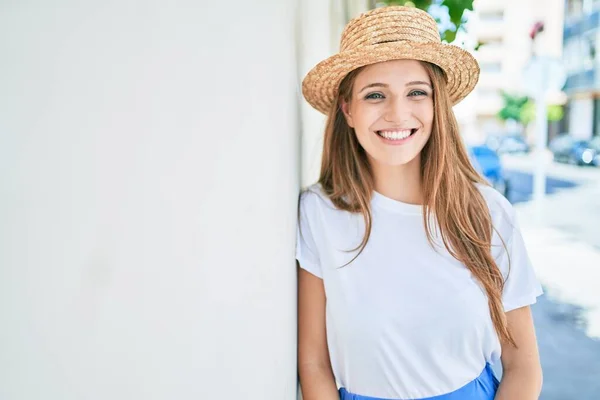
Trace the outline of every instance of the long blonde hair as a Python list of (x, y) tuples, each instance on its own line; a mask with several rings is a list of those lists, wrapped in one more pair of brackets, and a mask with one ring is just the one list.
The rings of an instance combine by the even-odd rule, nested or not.
[[(433, 85), (434, 116), (431, 135), (421, 154), (421, 168), (424, 202), (423, 220), (429, 242), (433, 246), (433, 236), (432, 215), (437, 223), (444, 246), (452, 256), (464, 264), (477, 279), (487, 294), (491, 318), (500, 340), (517, 346), (508, 328), (502, 302), (504, 278), (491, 253), (492, 223), (487, 204), (474, 183), (487, 184), (473, 167), (463, 144), (447, 92), (444, 73), (437, 65), (422, 62)], [(359, 143), (353, 130), (348, 125), (338, 102), (330, 111), (327, 120), (319, 182), (325, 192), (337, 208), (354, 213), (362, 213), (366, 228), (362, 243), (356, 248), (359, 252), (352, 260), (359, 256), (369, 240), (372, 224), (370, 205), (374, 182), (366, 153)], [(339, 97), (346, 102), (350, 101), (354, 81), (361, 69), (357, 69), (348, 74), (339, 86)]]

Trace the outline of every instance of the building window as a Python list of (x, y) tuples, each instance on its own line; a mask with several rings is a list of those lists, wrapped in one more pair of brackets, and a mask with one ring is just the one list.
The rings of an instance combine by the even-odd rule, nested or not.
[(571, 19), (577, 18), (584, 14), (589, 14), (596, 10), (600, 9), (600, 0), (567, 0), (566, 5), (566, 18)]
[(567, 73), (568, 75), (572, 74), (575, 69), (573, 63), (574, 65), (574, 58), (572, 54), (573, 50), (572, 39), (565, 41), (563, 49), (563, 59)]
[(483, 11), (479, 12), (479, 15), (480, 21), (485, 23), (490, 22), (500, 22), (504, 20), (504, 12), (501, 10), (497, 10), (495, 11)]
[(600, 99), (596, 98), (594, 98), (593, 109), (594, 118), (593, 123), (593, 135), (597, 135), (598, 133), (598, 129), (600, 126)]
[(581, 37), (581, 56), (583, 65), (582, 66), (584, 70), (589, 70), (594, 68), (596, 60), (596, 42), (597, 34), (596, 30), (591, 32), (587, 33)]
[(569, 18), (576, 18), (582, 14), (583, 10), (583, 0), (567, 0), (566, 11), (568, 19)]
[(585, 14), (589, 14), (596, 10), (600, 8), (600, 1), (598, 0), (583, 0), (582, 3), (582, 10)]
[(598, 33), (596, 31), (592, 31), (581, 36), (577, 36), (570, 39), (565, 43), (563, 55), (566, 69), (569, 75), (576, 74), (583, 71), (594, 69), (597, 58), (597, 37)]

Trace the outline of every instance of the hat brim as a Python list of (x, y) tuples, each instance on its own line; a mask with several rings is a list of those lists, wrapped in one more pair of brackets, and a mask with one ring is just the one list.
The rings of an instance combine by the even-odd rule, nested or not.
[(447, 89), (452, 105), (456, 104), (466, 97), (474, 88), (479, 78), (480, 69), (478, 63), (470, 53), (456, 46), (440, 43), (391, 42), (357, 48), (339, 53), (317, 64), (305, 77), (302, 84), (302, 93), (310, 105), (322, 113), (327, 114), (337, 99), (339, 84), (348, 73), (358, 68), (375, 63), (403, 59), (412, 59), (437, 64), (444, 72), (447, 79)]

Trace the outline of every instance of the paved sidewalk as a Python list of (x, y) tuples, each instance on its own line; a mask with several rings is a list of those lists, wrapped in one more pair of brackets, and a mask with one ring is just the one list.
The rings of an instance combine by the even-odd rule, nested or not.
[[(600, 400), (600, 169), (582, 168), (554, 164), (549, 167), (549, 177), (576, 183), (573, 187), (562, 189), (546, 197), (541, 204), (542, 214), (537, 214), (537, 205), (532, 202), (517, 203), (515, 207), (531, 260), (546, 292), (532, 308), (535, 320), (544, 372), (544, 387), (541, 400)], [(507, 168), (527, 173), (532, 171), (533, 159), (525, 157), (504, 159)]]

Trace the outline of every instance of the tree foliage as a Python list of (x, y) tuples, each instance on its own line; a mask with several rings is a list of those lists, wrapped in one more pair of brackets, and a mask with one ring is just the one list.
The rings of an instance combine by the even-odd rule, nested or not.
[(382, 1), (375, 1), (375, 4), (382, 3), (388, 5), (400, 5), (413, 6), (423, 10), (428, 11), (432, 5), (436, 5), (447, 10), (447, 13), (452, 26), (444, 27), (440, 33), (443, 40), (450, 43), (455, 39), (458, 31), (462, 26), (464, 22), (464, 16), (465, 10), (473, 10), (473, 0), (386, 0)]
[[(501, 92), (504, 103), (502, 109), (497, 113), (498, 118), (504, 121), (509, 120), (513, 120), (520, 123), (525, 126), (535, 119), (535, 113), (536, 109), (535, 102), (527, 96), (512, 95), (505, 92)], [(549, 105), (547, 108), (547, 116), (549, 121), (560, 121), (564, 115), (563, 107), (559, 105)]]
[[(524, 106), (521, 115), (521, 124), (526, 125), (534, 120), (536, 115), (536, 108), (534, 100), (529, 100)], [(564, 116), (564, 111), (562, 105), (547, 105), (547, 119), (550, 121), (560, 121)]]
[(500, 92), (504, 103), (502, 109), (497, 113), (498, 118), (504, 121), (508, 120), (512, 120), (523, 123), (522, 118), (523, 111), (526, 105), (529, 101), (529, 98), (526, 96), (518, 96), (509, 94), (505, 92)]

